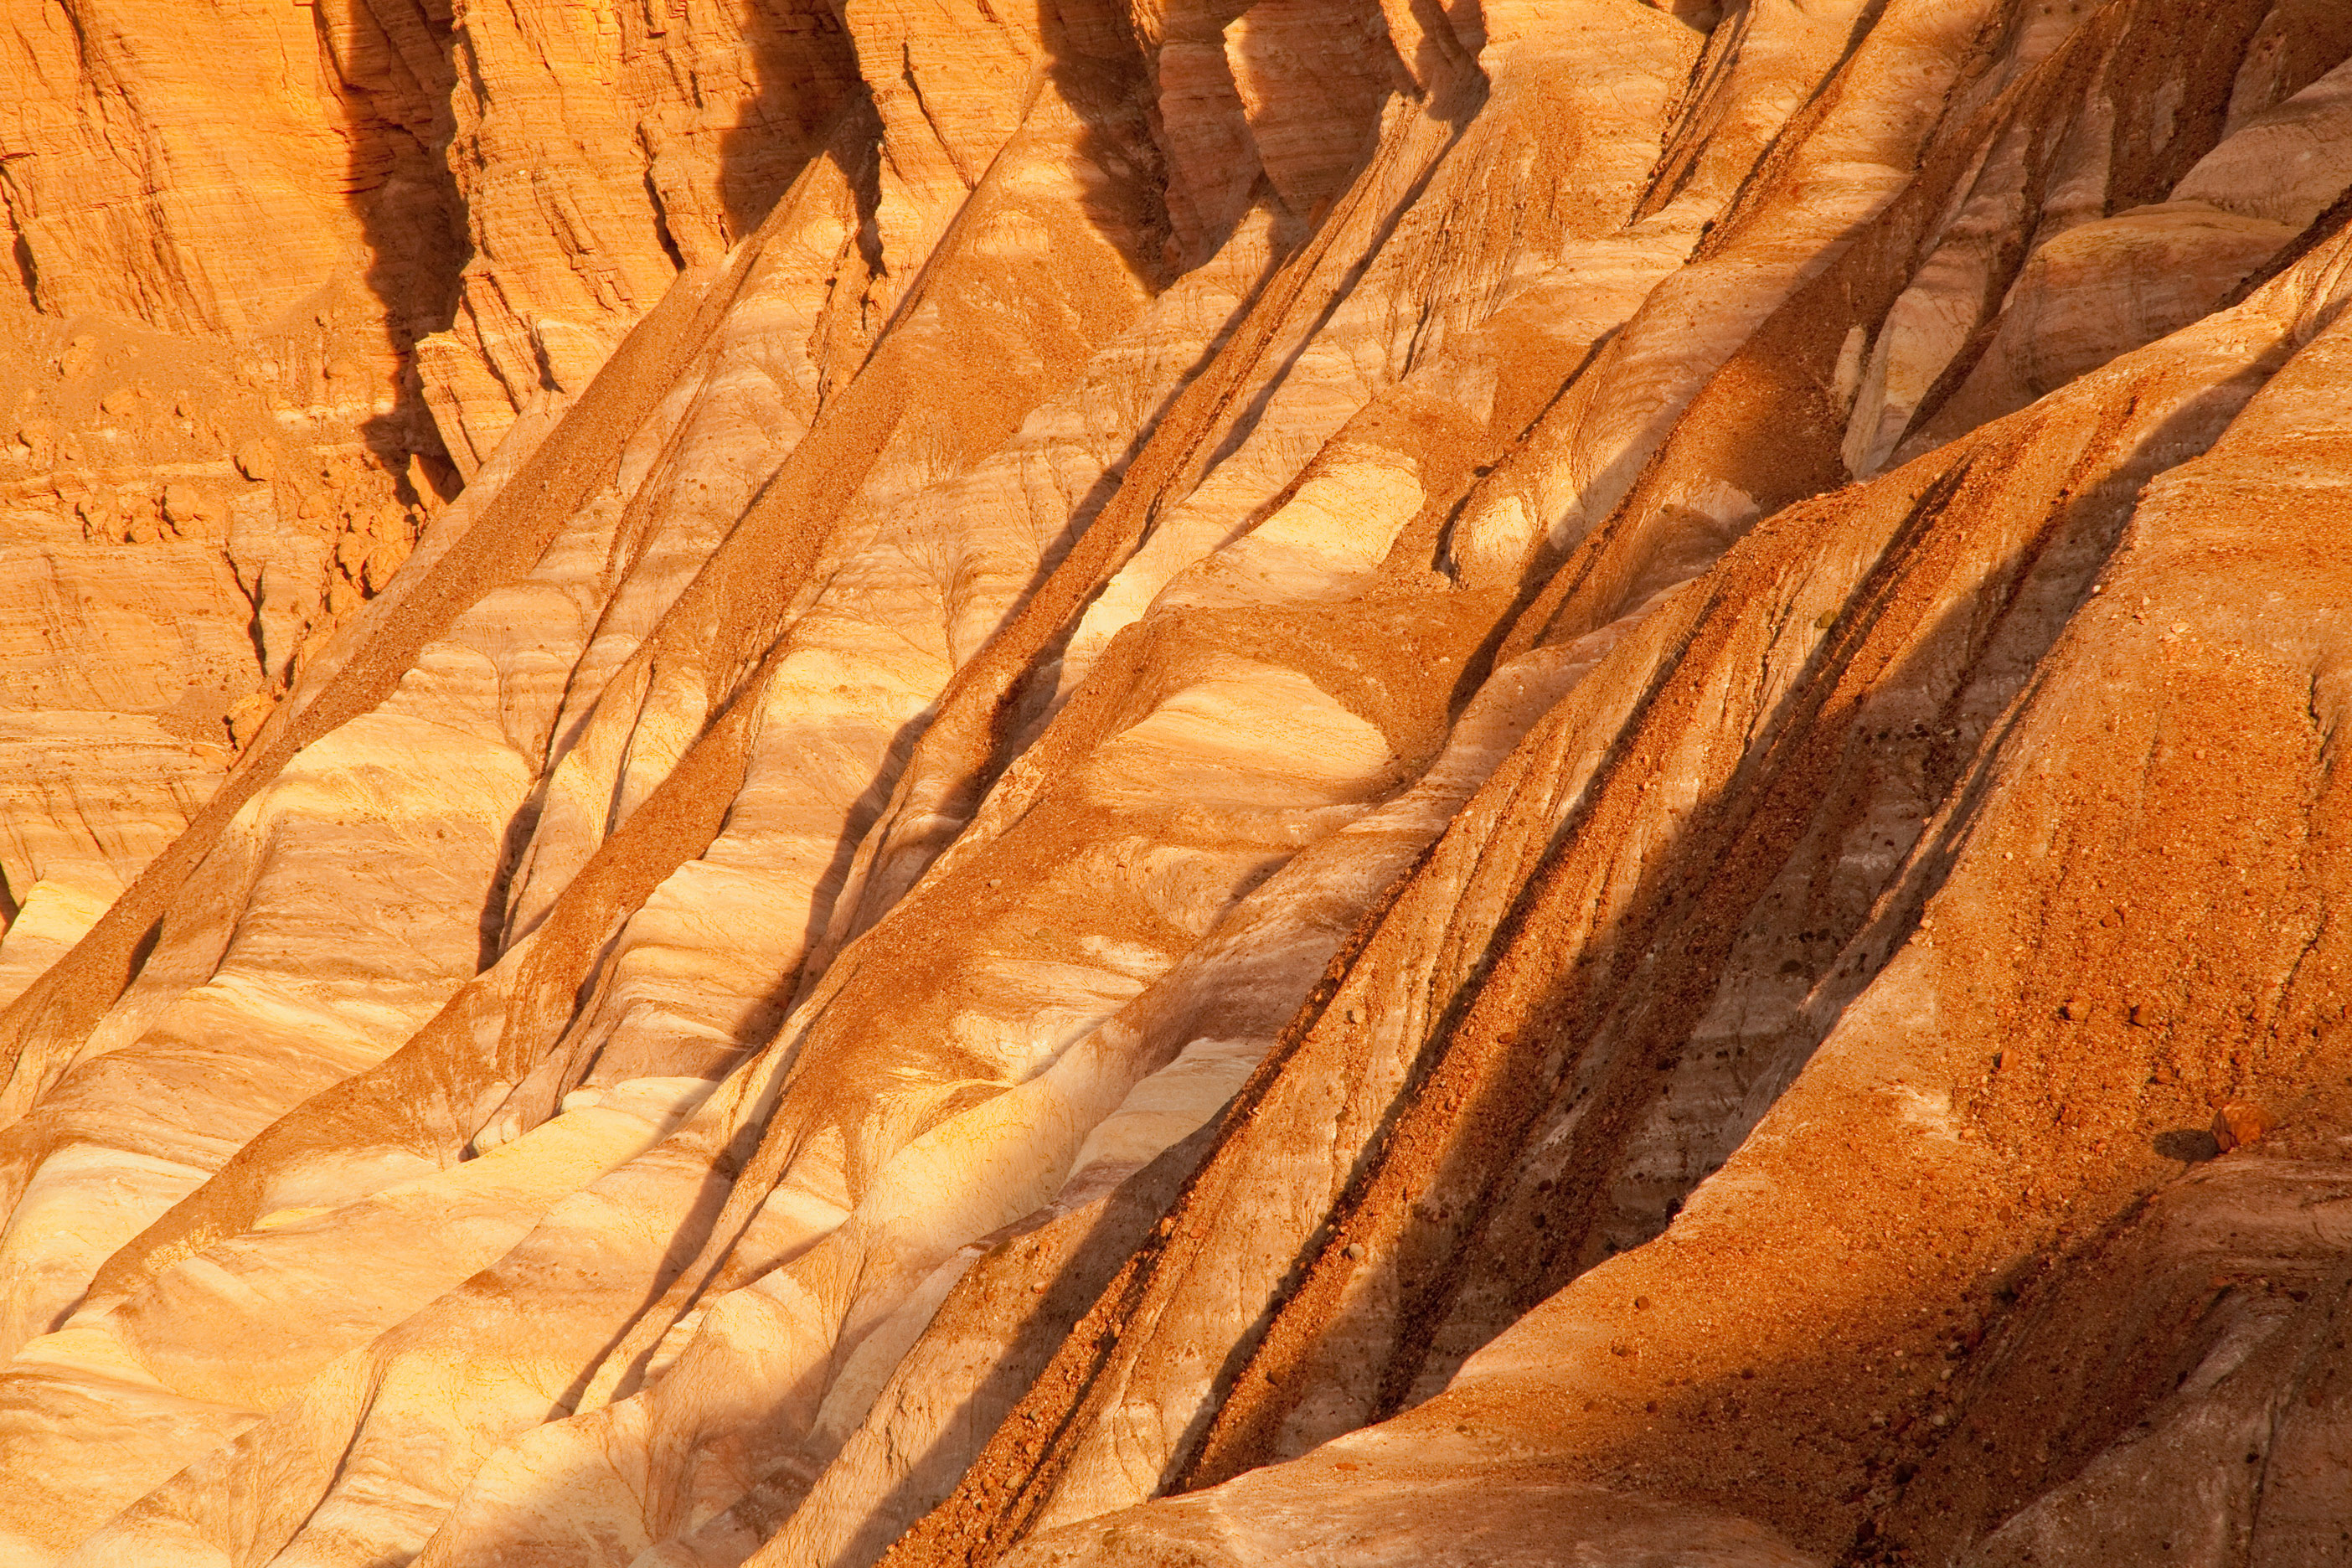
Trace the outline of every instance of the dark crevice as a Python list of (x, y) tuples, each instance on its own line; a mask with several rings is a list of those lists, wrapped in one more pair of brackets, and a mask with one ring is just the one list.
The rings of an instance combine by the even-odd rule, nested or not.
[(2315, 250), (2336, 238), (2352, 221), (2352, 187), (2348, 187), (2299, 234), (2220, 300), (2210, 313), (2216, 314), (2243, 303), (2253, 292), (2280, 276)]
[(335, 71), (351, 141), (346, 186), (370, 258), (362, 280), (381, 310), (385, 344), (396, 360), (393, 407), (361, 423), (361, 438), (390, 473), (404, 476), (413, 457), (420, 459), (436, 489), (454, 493), (448, 453), (425, 400), (414, 353), (420, 338), (448, 329), (456, 320), (461, 274), (471, 256), (464, 204), (446, 157), (456, 129), (450, 98), (457, 69), (454, 29), (449, 16), (415, 0), (380, 0), (357, 7), (350, 31), (339, 37), (321, 13), (316, 24), (321, 57)]
[(688, 265), (670, 226), (666, 205), (649, 165), (641, 177), (648, 202), (656, 239), (674, 268), (682, 273)]
[(39, 305), (39, 289), (37, 268), (26, 237), (20, 231), (14, 235), (12, 252), (21, 282), (28, 300), (37, 309)]
[(137, 941), (131, 952), (124, 988), (128, 989), (130, 984), (134, 983), (159, 942), (164, 916), (158, 914)]
[(752, 233), (808, 163), (825, 150), (842, 110), (866, 91), (855, 50), (839, 16), (823, 0), (750, 0), (742, 15), (742, 42), (758, 90), (743, 106), (736, 124), (719, 138), (718, 192), (726, 240), (731, 242)]
[(510, 819), (503, 835), (498, 865), (478, 916), (477, 974), (495, 965), (504, 951), (511, 915), (509, 906), (513, 882), (522, 868), (544, 805), (544, 780), (523, 807)]

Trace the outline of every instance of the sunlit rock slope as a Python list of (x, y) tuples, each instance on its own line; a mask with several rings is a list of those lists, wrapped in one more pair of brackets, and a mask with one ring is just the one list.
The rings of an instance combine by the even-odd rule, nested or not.
[(16, 425), (0, 472), (0, 1568), (929, 1568), (933, 1565), (2352, 1564), (2352, 8), (2330, 0), (1309, 0), (578, 6), (332, 0), (281, 10), (9, 0), (0, 183), (18, 259), (0, 374)]

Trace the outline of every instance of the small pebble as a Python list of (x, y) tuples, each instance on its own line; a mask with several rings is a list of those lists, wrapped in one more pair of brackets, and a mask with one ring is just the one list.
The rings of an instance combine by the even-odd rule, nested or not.
[(2261, 1107), (2246, 1102), (2233, 1100), (2216, 1112), (2211, 1126), (2212, 1134), (2221, 1151), (2225, 1152), (2256, 1141), (2272, 1130), (2273, 1122)]

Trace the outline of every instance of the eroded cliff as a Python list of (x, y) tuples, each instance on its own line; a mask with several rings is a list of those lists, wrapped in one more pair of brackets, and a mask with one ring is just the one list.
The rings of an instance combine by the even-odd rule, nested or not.
[(20, 5), (0, 166), (21, 278), (0, 366), (9, 728), (0, 1106), (0, 1564), (623, 1564), (2343, 1563), (2352, 1441), (2352, 1051), (2342, 722), (2352, 657), (2340, 527), (2352, 503), (2352, 12), (2328, 0), (1497, 0), (1053, 5), (178, 8)]

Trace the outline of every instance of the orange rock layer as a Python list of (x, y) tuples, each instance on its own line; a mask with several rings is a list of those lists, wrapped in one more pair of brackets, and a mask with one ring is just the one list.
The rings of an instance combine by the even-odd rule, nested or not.
[(415, 6), (336, 0), (276, 12), (69, 1), (11, 17), (0, 176), (17, 263), (0, 352), (0, 1568), (1384, 1564), (2314, 1564), (2352, 1563), (2343, 1477), (2352, 1459), (2352, 827), (2340, 726), (2352, 712), (2352, 12), (2330, 0), (1258, 0), (1225, 7)]

